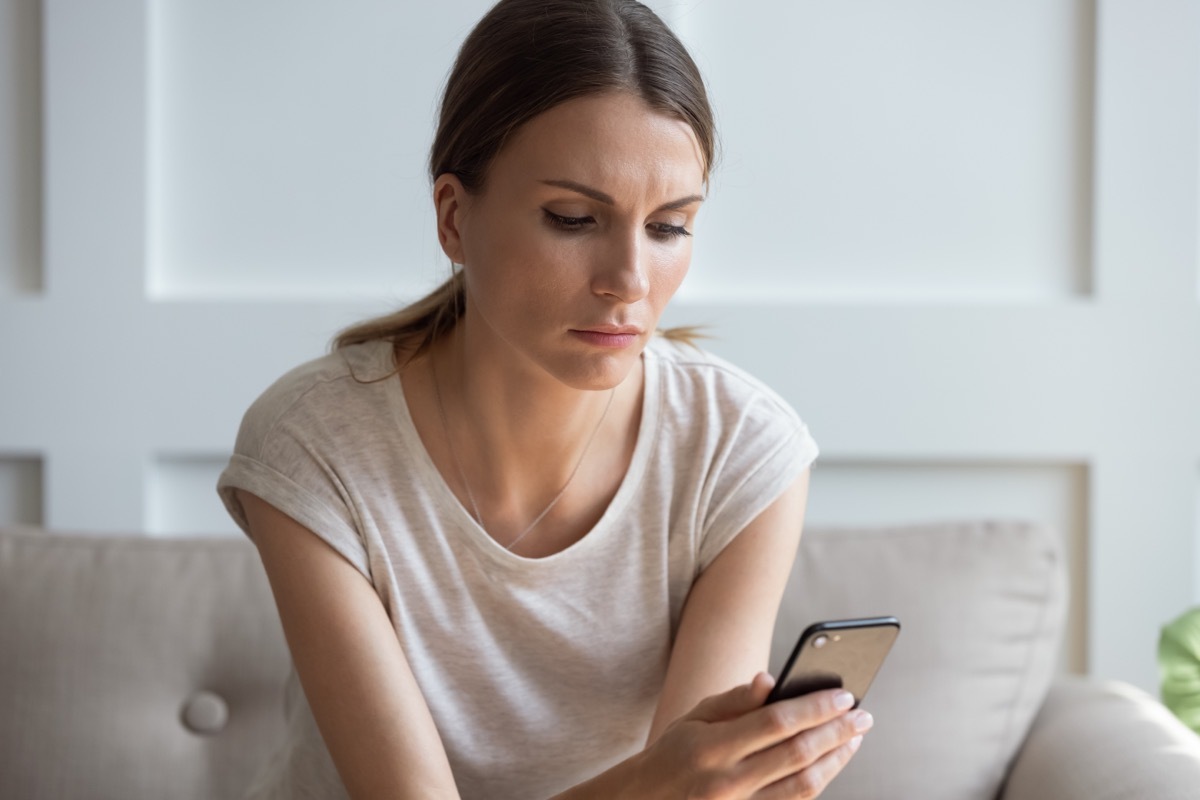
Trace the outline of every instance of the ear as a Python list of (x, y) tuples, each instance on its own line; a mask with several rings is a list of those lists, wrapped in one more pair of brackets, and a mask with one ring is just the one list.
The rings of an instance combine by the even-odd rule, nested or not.
[(456, 264), (465, 264), (465, 249), (463, 241), (462, 228), (465, 218), (466, 205), (469, 201), (469, 196), (458, 177), (450, 173), (444, 173), (435, 180), (433, 192), (439, 242), (445, 254)]

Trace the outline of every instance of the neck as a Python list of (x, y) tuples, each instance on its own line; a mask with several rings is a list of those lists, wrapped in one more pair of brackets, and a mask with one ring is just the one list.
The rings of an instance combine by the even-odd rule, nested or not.
[(502, 544), (521, 533), (569, 483), (562, 504), (565, 511), (586, 495), (586, 491), (597, 483), (595, 471), (615, 466), (632, 451), (640, 409), (640, 368), (615, 387), (596, 390), (569, 387), (538, 366), (515, 358), (501, 358), (472, 341), (470, 329), (462, 323), (430, 352), (430, 380), (440, 397), (438, 412), (445, 418), (443, 435), (453, 472), (442, 469), (468, 508), (477, 505), (485, 526)]
[(565, 385), (534, 364), (496, 358), (472, 346), (467, 330), (457, 330), (446, 339), (441, 350), (433, 354), (450, 424), (473, 438), (477, 449), (476, 455), (503, 469), (519, 467), (528, 471), (530, 465), (557, 461), (570, 462), (574, 443), (580, 445), (590, 435), (609, 399), (609, 386), (598, 390), (578, 389)]

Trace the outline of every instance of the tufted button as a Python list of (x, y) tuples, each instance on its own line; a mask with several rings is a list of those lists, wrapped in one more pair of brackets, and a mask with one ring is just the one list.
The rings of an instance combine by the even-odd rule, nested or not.
[(224, 728), (228, 719), (228, 708), (226, 703), (220, 696), (208, 691), (199, 691), (192, 695), (184, 704), (182, 715), (185, 725), (195, 733), (206, 735), (216, 734)]

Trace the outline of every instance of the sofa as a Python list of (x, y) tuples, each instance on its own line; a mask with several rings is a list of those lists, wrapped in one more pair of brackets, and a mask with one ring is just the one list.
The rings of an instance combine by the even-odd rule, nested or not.
[[(824, 795), (829, 800), (896, 798), (911, 800), (1168, 800), (1200, 797), (1200, 740), (1150, 696), (1128, 685), (1061, 674), (1058, 664), (1067, 592), (1062, 548), (1053, 530), (1027, 521), (979, 520), (885, 528), (814, 528), (807, 530), (776, 626), (772, 668), (778, 669), (799, 632), (812, 620), (888, 614), (902, 619), (902, 633), (864, 703), (877, 720), (858, 755)], [(284, 734), (283, 691), (292, 670), (265, 573), (253, 547), (246, 538), (204, 537), (174, 539), (0, 528), (0, 797), (6, 800), (236, 798)]]

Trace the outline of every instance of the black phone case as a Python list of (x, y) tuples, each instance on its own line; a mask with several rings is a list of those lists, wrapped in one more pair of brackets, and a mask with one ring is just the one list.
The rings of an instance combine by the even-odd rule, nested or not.
[[(894, 617), (873, 617), (820, 622), (809, 626), (801, 635), (766, 702), (769, 703), (825, 689), (845, 688), (855, 696), (855, 708), (861, 702), (899, 633), (901, 623)], [(820, 636), (825, 636), (824, 645), (816, 646)]]

